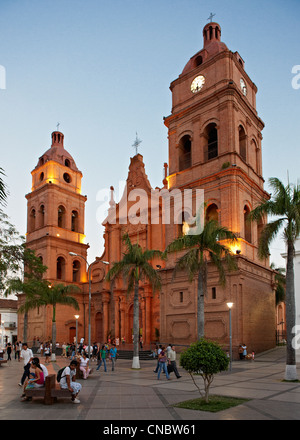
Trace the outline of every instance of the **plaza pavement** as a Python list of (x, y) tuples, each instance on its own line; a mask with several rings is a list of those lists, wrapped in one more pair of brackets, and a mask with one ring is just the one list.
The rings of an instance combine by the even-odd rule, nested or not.
[[(23, 370), (23, 363), (14, 360), (0, 367), (0, 420), (86, 420), (119, 421), (132, 420), (180, 422), (184, 421), (217, 420), (300, 420), (300, 383), (288, 383), (283, 381), (285, 366), (285, 347), (280, 347), (256, 356), (254, 361), (233, 361), (232, 370), (216, 375), (211, 387), (211, 394), (248, 398), (247, 402), (236, 407), (216, 413), (197, 411), (172, 407), (174, 403), (199, 397), (199, 394), (190, 377), (183, 369), (178, 367), (182, 376), (179, 380), (171, 373), (172, 380), (166, 380), (164, 373), (159, 380), (153, 371), (157, 360), (141, 361), (141, 370), (135, 371), (131, 369), (131, 360), (118, 359), (113, 373), (109, 361), (107, 374), (103, 370), (103, 366), (96, 372), (96, 362), (92, 362), (94, 372), (87, 380), (79, 379), (83, 386), (79, 397), (81, 404), (72, 404), (70, 400), (60, 399), (54, 405), (46, 406), (37, 399), (21, 403), (20, 396), (22, 391), (19, 385)], [(55, 373), (70, 361), (58, 356), (57, 361), (47, 365), (49, 373)], [(297, 365), (299, 379), (300, 377), (299, 365)], [(202, 386), (202, 379), (198, 378)]]

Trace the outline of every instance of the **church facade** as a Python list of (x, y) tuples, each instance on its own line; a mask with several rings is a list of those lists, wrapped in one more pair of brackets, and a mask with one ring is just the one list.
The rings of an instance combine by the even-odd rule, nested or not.
[[(188, 61), (181, 74), (170, 85), (172, 96), (172, 110), (170, 115), (164, 118), (169, 140), (168, 163), (164, 164), (165, 176), (161, 188), (152, 188), (147, 176), (142, 156), (138, 153), (131, 159), (124, 193), (118, 204), (114, 199), (114, 190), (111, 186), (111, 198), (107, 218), (103, 219), (105, 244), (103, 255), (97, 258), (89, 267), (91, 275), (91, 341), (105, 342), (109, 336), (132, 342), (133, 314), (133, 297), (127, 295), (127, 284), (121, 277), (111, 284), (105, 281), (105, 275), (114, 262), (120, 261), (125, 250), (122, 238), (127, 232), (132, 243), (138, 243), (144, 249), (157, 249), (163, 251), (175, 238), (186, 232), (186, 217), (195, 217), (195, 194), (201, 190), (206, 204), (206, 219), (213, 218), (238, 235), (238, 242), (233, 249), (238, 269), (227, 274), (225, 288), (219, 285), (217, 269), (211, 265), (208, 269), (208, 287), (205, 299), (205, 335), (227, 347), (229, 343), (229, 316), (227, 302), (232, 302), (232, 340), (235, 353), (240, 343), (246, 343), (248, 349), (258, 352), (275, 347), (275, 311), (274, 274), (267, 261), (260, 261), (257, 256), (258, 239), (263, 224), (249, 223), (248, 216), (256, 204), (270, 196), (265, 192), (262, 171), (262, 132), (264, 124), (257, 114), (256, 105), (257, 88), (245, 71), (244, 61), (238, 52), (231, 52), (221, 40), (221, 29), (218, 23), (207, 23), (203, 30), (203, 48)], [(81, 194), (82, 173), (78, 169), (73, 158), (64, 147), (64, 135), (56, 130), (52, 135), (52, 145), (40, 158), (32, 174), (32, 191), (26, 196), (28, 205), (27, 245), (34, 250), (48, 268), (46, 278), (52, 283), (61, 282), (80, 285), (81, 293), (75, 295), (80, 305), (79, 318), (79, 336), (87, 338), (88, 330), (89, 286), (86, 262), (88, 247), (84, 242), (84, 216), (86, 197)], [(153, 265), (161, 274), (162, 286), (161, 292), (154, 292), (146, 279), (140, 283), (140, 331), (145, 344), (158, 340), (167, 343), (186, 345), (196, 340), (197, 280), (190, 282), (186, 272), (173, 274), (178, 255), (174, 254), (165, 261), (152, 261)], [(30, 311), (28, 339), (38, 338), (43, 341), (51, 337), (51, 310)], [(61, 306), (57, 308), (57, 339), (61, 342), (71, 341), (75, 334), (74, 310)], [(162, 194), (185, 194), (186, 190), (192, 192), (192, 202), (186, 212), (176, 212), (176, 198), (170, 197), (170, 220), (164, 222)]]

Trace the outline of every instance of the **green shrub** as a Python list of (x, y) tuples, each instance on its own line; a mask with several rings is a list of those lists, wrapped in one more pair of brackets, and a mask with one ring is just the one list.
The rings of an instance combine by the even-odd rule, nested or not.
[(200, 375), (204, 382), (205, 396), (205, 401), (208, 402), (209, 394), (209, 388), (214, 379), (214, 375), (220, 372), (228, 369), (229, 359), (222, 349), (220, 345), (215, 342), (202, 339), (194, 343), (185, 351), (181, 353), (180, 360), (180, 364), (190, 375), (195, 385), (198, 389), (201, 396), (202, 394), (200, 388), (196, 383), (193, 375)]

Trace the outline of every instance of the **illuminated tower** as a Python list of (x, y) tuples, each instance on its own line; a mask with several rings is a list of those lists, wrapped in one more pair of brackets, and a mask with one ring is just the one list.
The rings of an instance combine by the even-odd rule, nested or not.
[(86, 268), (82, 259), (70, 256), (68, 252), (73, 252), (86, 258), (88, 245), (84, 244), (84, 219), (86, 196), (81, 195), (81, 185), (82, 173), (78, 169), (73, 158), (64, 148), (64, 134), (56, 130), (52, 134), (52, 145), (39, 159), (37, 165), (32, 172), (32, 191), (26, 195), (28, 208), (27, 213), (27, 245), (34, 250), (48, 268), (46, 278), (51, 282), (57, 282), (76, 283), (86, 281)]
[[(230, 51), (221, 40), (221, 29), (219, 23), (207, 23), (203, 30), (203, 48), (190, 58), (180, 75), (170, 85), (172, 96), (172, 113), (163, 120), (168, 129), (169, 149), (169, 174), (167, 178), (169, 189), (202, 189), (207, 206), (206, 219), (214, 219), (238, 235), (240, 241), (234, 250), (239, 270), (228, 274), (226, 288), (219, 286), (217, 269), (210, 264), (208, 278), (208, 290), (205, 299), (205, 335), (226, 344), (228, 340), (228, 316), (227, 301), (233, 302), (233, 331), (235, 347), (244, 342), (257, 351), (273, 347), (275, 342), (275, 298), (272, 281), (272, 272), (267, 261), (259, 261), (257, 254), (259, 235), (263, 224), (250, 223), (248, 219), (250, 211), (262, 200), (267, 200), (269, 196), (263, 187), (261, 143), (264, 124), (257, 114), (256, 105), (257, 87), (245, 71), (245, 63), (239, 53)], [(197, 282), (189, 283), (186, 276), (180, 274), (174, 282), (172, 275), (176, 256), (167, 263), (168, 270), (164, 275), (164, 288), (161, 298), (162, 340), (175, 340), (179, 343), (195, 340), (196, 326)], [(166, 225), (166, 245), (183, 232), (178, 224)]]

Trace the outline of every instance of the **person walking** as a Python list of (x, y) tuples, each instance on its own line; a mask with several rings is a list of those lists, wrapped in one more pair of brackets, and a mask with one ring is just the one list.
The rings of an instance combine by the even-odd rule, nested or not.
[(15, 354), (15, 360), (19, 359), (17, 360), (20, 361), (20, 345), (18, 341), (16, 341), (14, 346)]
[(11, 357), (12, 347), (10, 342), (8, 342), (6, 348), (7, 358), (8, 362), (10, 360), (11, 362)]
[(25, 341), (22, 345), (22, 349), (20, 355), (20, 356), (23, 360), (24, 364), (24, 370), (23, 375), (19, 384), (19, 386), (21, 386), (22, 387), (24, 383), (26, 378), (29, 378), (31, 361), (32, 361), (33, 357), (33, 353), (31, 349), (29, 349), (27, 344)]
[(157, 373), (159, 368), (159, 356), (162, 350), (162, 345), (159, 345), (157, 351), (157, 362), (156, 369), (152, 371), (154, 371), (154, 373)]
[(159, 358), (158, 361), (159, 365), (158, 370), (158, 374), (157, 378), (159, 381), (160, 377), (160, 375), (162, 368), (165, 373), (168, 380), (170, 380), (170, 377), (168, 373), (166, 363), (167, 365), (167, 359), (164, 346), (162, 349), (158, 357)]
[(51, 344), (47, 343), (44, 349), (45, 361), (46, 365), (47, 364), (49, 363), (50, 355), (50, 345)]
[(96, 370), (97, 372), (100, 368), (103, 361), (104, 367), (104, 371), (107, 372), (106, 359), (106, 354), (107, 352), (105, 348), (105, 344), (104, 346), (103, 344), (101, 350), (99, 350), (98, 355), (98, 365)]
[(114, 371), (116, 359), (117, 353), (117, 349), (115, 344), (112, 345), (114, 346), (110, 349), (109, 354), (110, 352), (110, 357), (112, 364), (112, 371)]
[(97, 360), (97, 354), (99, 350), (98, 348), (98, 344), (95, 342), (94, 341), (92, 348), (92, 359), (90, 360), (95, 361)]
[(171, 371), (174, 371), (175, 375), (176, 375), (177, 379), (181, 378), (181, 376), (178, 371), (177, 369), (176, 360), (176, 354), (175, 347), (176, 346), (172, 345), (170, 350), (168, 352), (167, 359), (168, 357), (169, 364), (171, 368)]

